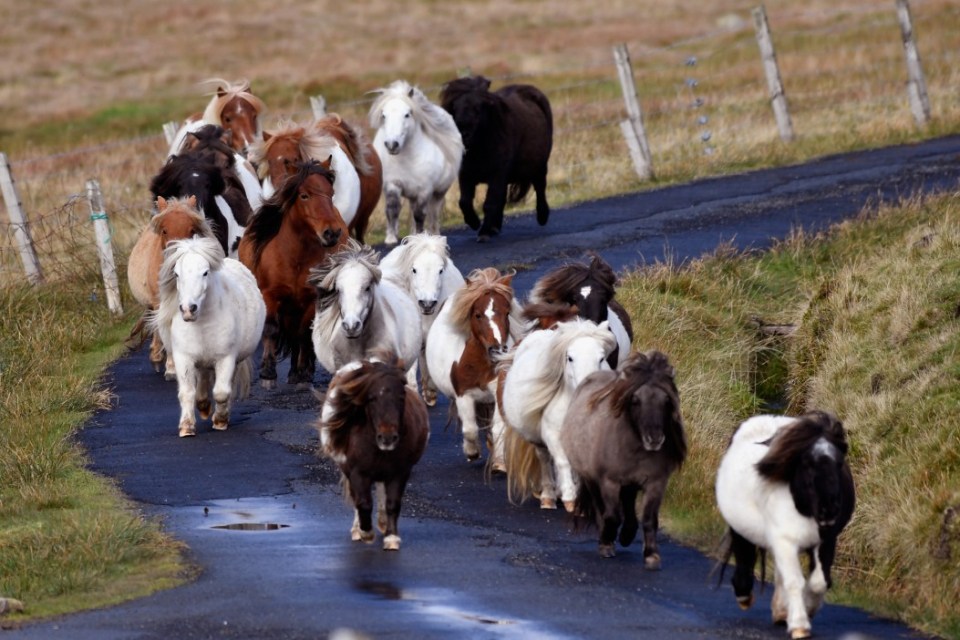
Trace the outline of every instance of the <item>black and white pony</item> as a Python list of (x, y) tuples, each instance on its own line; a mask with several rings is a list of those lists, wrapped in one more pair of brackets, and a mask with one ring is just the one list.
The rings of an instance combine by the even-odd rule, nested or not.
[[(786, 624), (791, 638), (807, 638), (811, 631), (810, 618), (816, 613), (831, 582), (830, 570), (834, 559), (837, 537), (852, 517), (855, 499), (854, 483), (846, 457), (848, 447), (842, 423), (829, 412), (814, 411), (798, 417), (764, 415), (754, 417), (741, 424), (719, 466), (716, 489), (719, 510), (729, 526), (729, 547), (722, 562), (734, 556), (736, 565), (732, 582), (737, 601), (744, 610), (753, 604), (754, 569), (759, 546), (763, 560), (768, 549), (773, 555), (775, 566), (775, 590), (771, 605), (773, 622)], [(804, 577), (799, 558), (801, 552), (808, 554), (811, 569), (808, 578)]]

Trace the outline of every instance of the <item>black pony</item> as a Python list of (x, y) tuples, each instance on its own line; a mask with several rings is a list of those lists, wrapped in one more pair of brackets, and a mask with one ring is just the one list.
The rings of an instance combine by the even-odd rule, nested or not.
[[(536, 194), (537, 221), (541, 226), (547, 223), (550, 212), (545, 193), (548, 160), (552, 149), (553, 119), (549, 101), (539, 89), (530, 85), (508, 85), (494, 92), (489, 91), (490, 81), (482, 76), (455, 79), (445, 85), (440, 96), (441, 104), (453, 117), (462, 136), (465, 152), (459, 172), (460, 207), (467, 225), (478, 231), (478, 242), (485, 242), (502, 230), (504, 205), (522, 201), (532, 185)], [(474, 208), (476, 185), (486, 183), (488, 188), (483, 207), (484, 218), (482, 224)]]

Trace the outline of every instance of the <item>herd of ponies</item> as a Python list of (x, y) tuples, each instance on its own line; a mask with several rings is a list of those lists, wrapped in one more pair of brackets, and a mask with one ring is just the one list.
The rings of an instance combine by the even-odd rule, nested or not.
[[(535, 496), (543, 509), (563, 508), (599, 530), (599, 555), (614, 557), (616, 542), (628, 547), (642, 530), (644, 566), (654, 571), (662, 566), (657, 541), (659, 511), (669, 478), (685, 461), (687, 445), (674, 369), (665, 353), (634, 350), (632, 320), (615, 298), (616, 274), (600, 255), (562, 266), (541, 277), (522, 304), (514, 294), (511, 274), (492, 267), (461, 274), (438, 225), (444, 195), (458, 177), (465, 222), (486, 242), (502, 230), (504, 205), (535, 189), (537, 221), (547, 223), (546, 170), (553, 134), (549, 100), (535, 86), (511, 85), (492, 93), (487, 79), (473, 76), (448, 82), (437, 105), (402, 79), (378, 91), (368, 117), (374, 140), (335, 114), (303, 123), (282, 120), (274, 130), (263, 130), (258, 119), (265, 107), (245, 83), (218, 82), (206, 110), (186, 120), (149, 187), (157, 209), (131, 252), (127, 271), (132, 292), (147, 310), (137, 330), (153, 332), (150, 361), (178, 386), (180, 437), (195, 436), (197, 413), (217, 430), (228, 429), (231, 408), (258, 378), (265, 390), (277, 387), (277, 359), (289, 358), (288, 384), (311, 388), (317, 363), (331, 375), (318, 420), (320, 450), (338, 465), (355, 512), (352, 539), (373, 542), (374, 490), (383, 549), (400, 549), (398, 521), (403, 491), (428, 442), (428, 410), (443, 394), (462, 429), (462, 452), (471, 462), (486, 454), (489, 469), (506, 474), (508, 498), (515, 503)], [(751, 606), (756, 558), (771, 551), (776, 565), (771, 616), (795, 638), (807, 637), (828, 585), (838, 535), (853, 515), (854, 493), (844, 428), (834, 415), (817, 411), (794, 417), (764, 415), (751, 418), (738, 427), (717, 470), (716, 503), (729, 526), (722, 565), (734, 557), (733, 587), (740, 607)], [(367, 222), (382, 193), (386, 202), (388, 252), (383, 255), (364, 243)], [(398, 220), (403, 198), (409, 202), (415, 233), (399, 238)], [(488, 184), (482, 220), (472, 208), (476, 184)], [(804, 578), (800, 555), (809, 557), (809, 576)], [(262, 349), (259, 372), (254, 372), (254, 354)]]

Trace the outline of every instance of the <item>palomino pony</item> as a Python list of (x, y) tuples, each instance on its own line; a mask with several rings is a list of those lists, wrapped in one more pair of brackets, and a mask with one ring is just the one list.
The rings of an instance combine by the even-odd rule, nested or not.
[(378, 254), (371, 248), (349, 239), (346, 247), (328, 257), (325, 262), (311, 270), (308, 282), (316, 287), (316, 309), (312, 332), (313, 347), (318, 361), (331, 374), (349, 362), (365, 359), (380, 351), (389, 351), (396, 354), (408, 367), (408, 383), (416, 390), (416, 362), (419, 356), (422, 340), (422, 332), (416, 305), (406, 291), (382, 275), (378, 262)]
[[(163, 259), (163, 252), (169, 242), (196, 236), (214, 238), (213, 233), (205, 218), (196, 209), (196, 198), (192, 196), (183, 200), (173, 199), (168, 201), (161, 197), (157, 199), (157, 211), (141, 232), (132, 250), (128, 261), (127, 274), (132, 295), (145, 309), (147, 314), (159, 307), (159, 275)], [(167, 353), (158, 333), (154, 331), (149, 358), (156, 372), (160, 372), (161, 364), (166, 361), (166, 379), (172, 379), (176, 376), (171, 354)], [(131, 336), (143, 329), (147, 315), (132, 329)]]
[[(718, 469), (716, 491), (719, 509), (729, 526), (730, 545), (723, 562), (734, 556), (737, 563), (732, 583), (740, 607), (747, 610), (753, 603), (754, 569), (758, 550), (772, 552), (775, 565), (775, 590), (771, 604), (774, 623), (785, 623), (792, 638), (807, 638), (811, 631), (810, 619), (817, 612), (831, 583), (830, 573), (839, 534), (852, 517), (856, 495), (851, 472), (845, 457), (848, 447), (843, 426), (836, 417), (826, 412), (814, 411), (798, 417), (762, 415), (751, 418), (739, 426)], [(810, 557), (810, 576), (805, 580), (799, 557), (803, 551)]]
[(259, 165), (260, 176), (267, 194), (289, 174), (297, 161), (316, 160), (326, 163), (336, 176), (336, 187), (334, 191), (334, 204), (356, 239), (362, 243), (370, 217), (379, 200), (382, 184), (382, 171), (379, 158), (361, 131), (352, 127), (335, 114), (330, 114), (305, 126), (291, 121), (281, 122), (277, 129), (264, 133), (261, 141), (251, 149), (251, 159)]
[(348, 231), (332, 202), (334, 175), (317, 161), (297, 164), (296, 173), (280, 185), (279, 190), (265, 202), (245, 232), (239, 248), (240, 259), (255, 275), (267, 307), (267, 316), (263, 337), (263, 353), (260, 372), (261, 386), (268, 389), (276, 386), (276, 364), (278, 355), (291, 355), (291, 365), (287, 382), (299, 385), (311, 385), (316, 368), (310, 334), (316, 299), (315, 289), (307, 281), (310, 269), (319, 264), (346, 242)]
[(168, 156), (179, 154), (189, 132), (196, 129), (197, 123), (219, 125), (230, 133), (231, 146), (239, 153), (245, 154), (247, 148), (258, 139), (260, 132), (259, 116), (265, 111), (265, 103), (252, 93), (250, 83), (245, 80), (232, 83), (222, 79), (211, 79), (201, 83), (213, 86), (214, 90), (210, 100), (202, 113), (189, 116), (176, 134), (170, 148)]
[(404, 238), (401, 244), (389, 252), (379, 263), (383, 274), (401, 285), (418, 302), (423, 339), (419, 360), (423, 397), (428, 406), (435, 406), (437, 398), (437, 389), (430, 377), (425, 354), (426, 337), (437, 316), (437, 312), (447, 298), (464, 285), (465, 279), (450, 257), (448, 244), (444, 236), (419, 233)]
[(402, 198), (409, 200), (416, 233), (440, 234), (440, 218), (445, 195), (458, 175), (464, 151), (462, 137), (450, 113), (431, 102), (419, 89), (402, 80), (397, 80), (387, 87), (376, 91), (380, 94), (371, 107), (369, 114), (370, 127), (376, 131), (373, 145), (382, 163), (387, 226), (385, 244), (394, 246), (398, 241), (398, 229)]
[(637, 492), (643, 491), (641, 509), (644, 540), (644, 567), (649, 570), (660, 570), (661, 563), (656, 536), (659, 524), (659, 510), (670, 476), (685, 460), (687, 449), (673, 367), (663, 353), (652, 351), (648, 353), (633, 352), (616, 371), (602, 371), (589, 376), (580, 386), (571, 401), (560, 438), (573, 470), (580, 478), (581, 486), (576, 505), (578, 513), (600, 529), (599, 552), (605, 558), (615, 556), (614, 544), (618, 531), (620, 544), (627, 547), (633, 542), (640, 526), (636, 510)]
[(514, 335), (522, 326), (519, 306), (515, 300), (511, 284), (513, 273), (503, 275), (495, 268), (476, 269), (467, 276), (466, 283), (446, 300), (427, 335), (426, 350), (427, 368), (438, 390), (454, 402), (463, 429), (463, 451), (470, 462), (480, 457), (478, 412), (486, 415), (492, 406), (492, 425), (491, 469), (503, 469), (503, 425), (496, 408), (496, 376), (493, 357), (506, 352), (514, 342)]
[(567, 455), (560, 442), (560, 432), (571, 398), (580, 382), (595, 371), (610, 370), (606, 358), (617, 345), (605, 322), (598, 324), (579, 319), (558, 323), (551, 329), (534, 331), (524, 337), (513, 351), (501, 357), (497, 370), (503, 372), (498, 385), (498, 407), (507, 428), (505, 441), (508, 494), (512, 501), (517, 494), (521, 500), (538, 491), (542, 509), (556, 509), (557, 479), (561, 498), (567, 511), (572, 512), (577, 493), (577, 484), (571, 472)]
[[(170, 198), (195, 196), (199, 209), (209, 221), (216, 237), (227, 256), (236, 258), (239, 242), (252, 214), (244, 193), (229, 182), (225, 170), (207, 154), (200, 153), (171, 156), (151, 182), (150, 189), (155, 198), (161, 197)], [(232, 188), (235, 192), (232, 197), (229, 192)], [(234, 202), (235, 209), (229, 202)]]
[[(232, 403), (248, 394), (252, 372), (251, 358), (256, 350), (264, 326), (265, 306), (253, 274), (238, 261), (225, 257), (218, 243), (212, 238), (195, 237), (171, 242), (166, 249), (159, 279), (161, 302), (154, 318), (154, 327), (173, 354), (177, 372), (178, 394), (181, 410), (179, 437), (195, 436), (196, 432), (195, 406), (203, 419), (212, 415), (213, 429), (227, 430)], [(209, 398), (212, 386), (213, 407)]]
[(337, 371), (328, 387), (318, 427), (322, 452), (339, 466), (356, 512), (350, 536), (355, 541), (374, 542), (371, 487), (377, 484), (378, 504), (384, 550), (399, 550), (401, 541), (398, 532), (398, 521), (402, 497), (413, 467), (423, 455), (429, 435), (429, 421), (426, 407), (415, 391), (406, 386), (404, 373), (396, 358), (392, 357), (385, 361), (371, 360), (349, 363)]
[[(537, 221), (541, 226), (547, 223), (550, 211), (545, 195), (548, 162), (552, 147), (553, 127), (552, 111), (548, 99), (539, 89), (530, 85), (507, 85), (494, 92), (489, 91), (490, 81), (481, 76), (454, 79), (445, 85), (440, 96), (443, 108), (451, 113), (460, 131), (466, 151), (459, 171), (460, 207), (467, 225), (478, 231), (478, 242), (485, 242), (501, 231), (505, 204), (523, 201), (532, 185), (536, 194)], [(483, 207), (484, 216), (482, 224), (474, 209), (476, 186), (481, 183), (489, 185)]]
[(624, 308), (614, 298), (615, 294), (616, 276), (612, 268), (597, 254), (591, 253), (591, 264), (570, 263), (559, 267), (542, 276), (534, 285), (528, 298), (531, 303), (564, 303), (576, 307), (581, 317), (597, 323), (606, 321), (617, 340), (617, 348), (610, 354), (609, 361), (611, 368), (616, 369), (621, 354), (627, 355), (630, 351), (633, 337), (632, 321)]

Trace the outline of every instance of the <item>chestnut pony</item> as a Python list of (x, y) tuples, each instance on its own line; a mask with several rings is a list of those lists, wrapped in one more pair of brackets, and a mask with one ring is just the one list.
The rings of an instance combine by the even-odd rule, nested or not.
[(273, 389), (276, 385), (276, 362), (278, 356), (290, 355), (291, 364), (288, 382), (300, 385), (310, 385), (316, 368), (310, 330), (315, 308), (316, 292), (306, 281), (311, 268), (321, 263), (346, 242), (348, 230), (332, 202), (334, 175), (317, 161), (295, 163), (295, 173), (281, 184), (279, 190), (264, 203), (245, 231), (239, 247), (239, 258), (255, 275), (267, 307), (267, 315), (263, 335), (263, 353), (260, 372), (261, 386)]
[(181, 151), (187, 134), (206, 124), (219, 125), (230, 133), (230, 144), (238, 153), (245, 154), (247, 148), (257, 140), (261, 131), (259, 117), (265, 110), (265, 105), (261, 99), (251, 93), (251, 86), (248, 80), (233, 82), (215, 78), (202, 83), (214, 88), (211, 98), (202, 113), (189, 116), (178, 131), (167, 155), (175, 155)]

